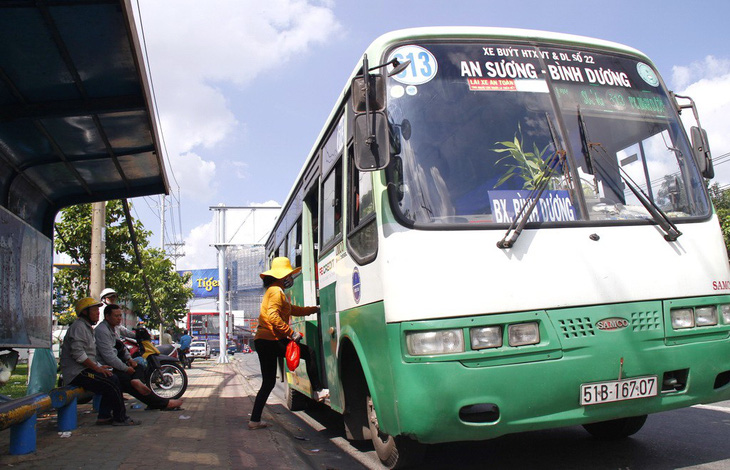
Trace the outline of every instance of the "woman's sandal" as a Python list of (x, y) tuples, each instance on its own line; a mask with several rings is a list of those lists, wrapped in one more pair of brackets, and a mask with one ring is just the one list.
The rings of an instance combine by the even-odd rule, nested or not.
[(253, 421), (249, 421), (248, 424), (248, 429), (250, 430), (254, 430), (266, 428), (270, 426), (270, 423), (267, 422), (262, 420), (257, 422)]

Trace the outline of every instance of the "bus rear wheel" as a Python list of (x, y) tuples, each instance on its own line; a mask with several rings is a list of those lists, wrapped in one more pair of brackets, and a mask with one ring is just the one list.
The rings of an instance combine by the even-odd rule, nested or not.
[(367, 409), (368, 421), (372, 442), (379, 459), (386, 468), (392, 469), (401, 468), (416, 464), (422, 460), (425, 450), (425, 446), (413, 440), (403, 436), (392, 436), (383, 432), (379, 429), (377, 416), (371, 398), (368, 392), (367, 398)]
[(606, 440), (616, 440), (625, 438), (634, 434), (642, 428), (647, 419), (647, 415), (611, 420), (583, 425), (584, 429), (596, 438)]

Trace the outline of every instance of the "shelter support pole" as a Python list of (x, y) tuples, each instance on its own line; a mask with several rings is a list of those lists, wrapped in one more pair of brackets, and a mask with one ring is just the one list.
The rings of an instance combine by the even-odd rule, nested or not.
[(216, 211), (217, 221), (217, 242), (216, 247), (218, 251), (219, 292), (219, 355), (216, 363), (230, 363), (227, 352), (226, 315), (226, 304), (227, 282), (226, 269), (225, 208), (221, 207)]

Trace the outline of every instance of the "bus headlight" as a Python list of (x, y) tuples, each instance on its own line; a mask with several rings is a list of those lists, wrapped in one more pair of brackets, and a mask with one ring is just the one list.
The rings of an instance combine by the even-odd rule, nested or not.
[(672, 309), (670, 312), (672, 327), (675, 329), (682, 329), (694, 327), (694, 313), (692, 308), (679, 308), (677, 309)]
[(723, 323), (726, 324), (730, 324), (730, 304), (724, 304), (720, 306), (722, 313)]
[(508, 341), (510, 346), (519, 346), (532, 344), (536, 344), (540, 342), (539, 330), (538, 323), (534, 322), (527, 323), (513, 324), (508, 326)]
[(708, 326), (717, 325), (718, 321), (717, 309), (716, 306), (706, 306), (695, 308), (695, 324), (698, 326)]
[(406, 341), (409, 354), (417, 356), (424, 355), (450, 354), (464, 352), (464, 344), (463, 331), (459, 329), (451, 330), (426, 331), (406, 332)]
[(499, 326), (490, 326), (486, 327), (471, 328), (470, 332), (471, 348), (475, 350), (501, 347), (503, 343), (502, 334), (502, 328)]

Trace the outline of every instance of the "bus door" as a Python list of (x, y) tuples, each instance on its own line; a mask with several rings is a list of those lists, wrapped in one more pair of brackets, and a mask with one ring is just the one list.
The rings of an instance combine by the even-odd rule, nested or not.
[(336, 272), (338, 257), (343, 251), (342, 232), (343, 215), (342, 198), (342, 159), (339, 160), (325, 176), (322, 183), (320, 221), (320, 241), (319, 260), (317, 271), (319, 285), (320, 317), (320, 331), (322, 339), (322, 353), (326, 382), (330, 391), (330, 404), (334, 410), (340, 409), (340, 395), (337, 364), (338, 333), (337, 314), (339, 308), (337, 304), (336, 293), (337, 277)]
[(311, 189), (304, 199), (302, 223), (302, 268), (304, 277), (303, 296), (304, 294), (303, 305), (307, 306), (314, 305), (319, 305), (319, 279), (317, 266), (318, 256), (319, 213), (318, 209), (319, 189), (315, 183), (315, 187)]
[[(302, 229), (302, 265), (304, 278), (303, 295), (303, 305), (309, 306), (314, 305), (320, 305), (319, 286), (319, 271), (317, 263), (319, 254), (318, 246), (319, 226), (319, 188), (317, 182), (305, 197), (303, 206)], [(309, 321), (305, 332), (307, 344), (314, 348), (318, 355), (317, 360), (320, 376), (324, 378), (324, 360), (322, 342), (323, 334), (321, 330), (322, 320), (322, 312), (317, 315), (316, 325)], [(323, 382), (326, 386), (326, 378)]]

